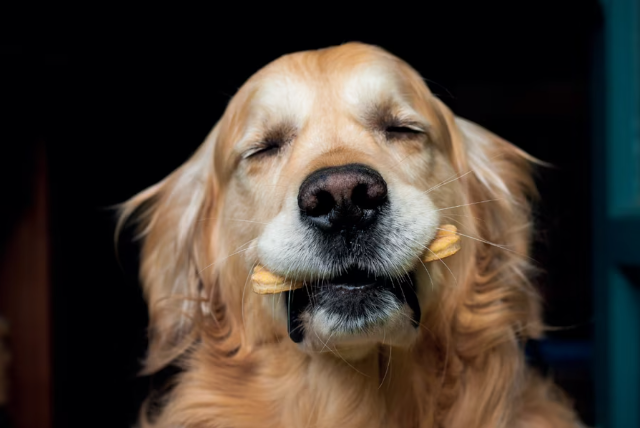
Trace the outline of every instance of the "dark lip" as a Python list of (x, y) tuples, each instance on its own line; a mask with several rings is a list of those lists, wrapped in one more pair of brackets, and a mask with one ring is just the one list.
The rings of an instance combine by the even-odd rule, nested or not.
[(329, 292), (338, 297), (348, 299), (363, 298), (365, 293), (370, 293), (377, 288), (383, 288), (393, 293), (398, 300), (409, 305), (413, 312), (412, 322), (414, 327), (418, 327), (421, 315), (420, 305), (417, 298), (414, 273), (410, 272), (400, 277), (382, 276), (377, 276), (356, 268), (353, 268), (342, 274), (327, 280), (322, 280), (310, 283), (300, 289), (285, 292), (285, 306), (287, 313), (289, 337), (296, 343), (302, 342), (304, 338), (304, 329), (302, 315), (314, 302), (314, 296), (321, 292)]
[(314, 286), (319, 287), (332, 287), (341, 290), (349, 290), (356, 291), (371, 288), (377, 285), (381, 285), (390, 278), (382, 276), (376, 276), (365, 271), (355, 268), (351, 268), (345, 273), (324, 281), (320, 281)]

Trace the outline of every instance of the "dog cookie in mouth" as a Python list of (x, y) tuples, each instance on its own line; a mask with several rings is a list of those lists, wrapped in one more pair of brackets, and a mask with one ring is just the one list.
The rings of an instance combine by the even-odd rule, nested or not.
[(273, 294), (297, 289), (303, 287), (303, 283), (289, 280), (288, 281), (283, 277), (274, 274), (262, 266), (258, 265), (254, 268), (251, 279), (253, 291), (258, 294)]
[(434, 239), (428, 247), (423, 259), (423, 262), (428, 262), (448, 257), (456, 253), (460, 250), (460, 237), (457, 233), (457, 228), (453, 225), (442, 225), (439, 229)]
[[(301, 282), (296, 282), (275, 274), (271, 272), (263, 266), (257, 265), (254, 269), (251, 277), (252, 287), (253, 291), (258, 294), (274, 294), (301, 288), (305, 285)], [(455, 254), (460, 250), (460, 237), (457, 233), (457, 228), (453, 225), (442, 225), (439, 229), (434, 239), (427, 248), (427, 252), (422, 259), (424, 262), (428, 262), (445, 258)]]

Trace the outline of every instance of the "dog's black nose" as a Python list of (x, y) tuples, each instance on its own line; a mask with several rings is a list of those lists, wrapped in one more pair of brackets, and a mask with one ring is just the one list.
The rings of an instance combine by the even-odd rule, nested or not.
[(298, 198), (298, 204), (303, 216), (320, 229), (326, 231), (341, 231), (366, 228), (376, 219), (381, 207), (387, 201), (387, 184), (380, 174), (371, 168), (361, 164), (348, 164), (341, 166), (324, 168), (314, 172), (305, 179), (300, 188)]

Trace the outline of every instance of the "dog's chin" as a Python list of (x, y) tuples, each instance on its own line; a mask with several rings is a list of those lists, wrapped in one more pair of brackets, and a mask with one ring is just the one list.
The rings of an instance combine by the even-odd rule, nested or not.
[(410, 346), (417, 337), (421, 313), (413, 274), (409, 273), (400, 277), (376, 277), (358, 269), (353, 269), (342, 275), (329, 279), (307, 284), (303, 288), (288, 292), (284, 296), (289, 335), (294, 342), (299, 343), (302, 349), (313, 352), (334, 350), (351, 355), (359, 355), (379, 344), (398, 346)]

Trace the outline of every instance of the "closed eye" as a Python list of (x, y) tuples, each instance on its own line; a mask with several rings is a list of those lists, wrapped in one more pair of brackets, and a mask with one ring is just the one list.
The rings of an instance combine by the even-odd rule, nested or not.
[(401, 139), (414, 138), (419, 136), (425, 134), (425, 132), (419, 128), (409, 125), (391, 125), (385, 127), (384, 130), (385, 134), (388, 139)]
[(270, 140), (259, 143), (247, 150), (243, 156), (244, 159), (261, 157), (266, 156), (271, 156), (277, 154), (280, 149), (283, 145), (281, 141)]
[(420, 130), (408, 127), (409, 126), (388, 126), (385, 131), (392, 134), (394, 133), (403, 134), (421, 134), (424, 133)]
[(272, 157), (276, 155), (289, 144), (292, 142), (295, 137), (295, 127), (290, 124), (285, 122), (273, 126), (264, 133), (259, 141), (251, 146), (243, 153), (242, 159), (257, 158), (263, 158)]

